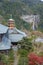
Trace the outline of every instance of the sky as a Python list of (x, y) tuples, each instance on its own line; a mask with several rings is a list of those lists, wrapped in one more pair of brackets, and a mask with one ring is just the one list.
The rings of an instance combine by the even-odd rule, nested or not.
[(42, 1), (43, 1), (43, 0), (40, 0)]

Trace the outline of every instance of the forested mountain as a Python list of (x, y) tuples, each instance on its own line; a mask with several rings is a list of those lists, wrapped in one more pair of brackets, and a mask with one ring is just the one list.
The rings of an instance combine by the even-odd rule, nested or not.
[[(39, 14), (40, 15), (40, 19), (39, 28), (37, 29), (40, 29), (42, 32), (43, 29), (43, 2), (42, 2), (39, 0), (0, 0), (0, 15), (3, 16), (4, 19), (3, 24), (6, 24), (7, 20), (9, 19), (11, 14), (12, 14), (12, 18), (16, 19), (15, 20), (15, 23), (17, 28), (22, 29), (22, 28), (25, 29), (29, 30), (31, 28), (29, 24), (24, 21), (20, 19), (20, 17), (23, 13), (23, 15), (27, 14), (31, 15), (29, 14)], [(19, 23), (19, 24), (18, 25), (18, 23)], [(42, 29), (42, 30), (41, 30), (41, 29)]]
[(11, 2), (22, 2), (29, 5), (34, 5), (35, 3), (35, 5), (41, 2), (41, 0), (0, 0), (2, 2), (8, 1)]

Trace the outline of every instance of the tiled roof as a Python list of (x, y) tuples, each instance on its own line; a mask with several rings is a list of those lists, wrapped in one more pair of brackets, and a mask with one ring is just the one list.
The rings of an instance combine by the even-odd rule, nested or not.
[(12, 42), (18, 42), (22, 40), (23, 36), (24, 35), (18, 34), (9, 34), (9, 38), (11, 41)]
[(9, 38), (11, 41), (12, 42), (17, 42), (21, 40), (22, 40), (23, 37), (26, 37), (26, 34), (25, 33), (21, 31), (16, 28), (12, 29), (14, 30), (9, 30)]
[[(11, 41), (12, 42), (17, 42), (21, 40), (22, 40), (23, 37), (26, 37), (26, 34), (23, 32), (19, 30), (15, 27), (13, 27), (15, 28), (11, 30), (10, 28), (9, 31), (8, 28), (8, 27), (1, 24), (0, 25), (0, 34), (6, 33), (7, 31), (8, 29), (8, 32), (9, 38)], [(4, 40), (5, 43), (9, 41), (5, 39)], [(0, 48), (1, 48), (1, 47), (0, 46)]]
[(0, 34), (6, 33), (8, 29), (8, 27), (1, 24), (0, 25)]
[(11, 41), (7, 38), (4, 36), (2, 40), (2, 42), (0, 42), (0, 50), (6, 50), (11, 48)]
[(24, 34), (26, 33), (19, 30), (15, 27), (15, 28), (11, 30), (9, 28), (9, 34), (20, 34), (24, 36), (25, 37), (28, 35)]
[(39, 42), (43, 43), (43, 38), (38, 37), (38, 38), (35, 39), (35, 42)]

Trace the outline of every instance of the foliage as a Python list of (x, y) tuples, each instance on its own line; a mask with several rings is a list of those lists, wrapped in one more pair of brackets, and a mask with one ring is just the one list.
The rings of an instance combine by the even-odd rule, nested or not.
[[(3, 3), (3, 0), (0, 4), (0, 8), (1, 6), (0, 11), (0, 15), (2, 15), (5, 20), (6, 21), (2, 21), (2, 23), (6, 24), (5, 25), (9, 22), (7, 22), (10, 17), (11, 13), (12, 15), (12, 16), (15, 20), (16, 27), (20, 29), (24, 28), (25, 29), (29, 30), (30, 29), (30, 25), (22, 20), (20, 18), (21, 15), (24, 14), (28, 14), (32, 13), (30, 8), (26, 5), (24, 3), (16, 2), (10, 3), (12, 2), (6, 1), (8, 2), (4, 1)], [(2, 3), (2, 4), (1, 5), (1, 3)], [(19, 23), (19, 24), (18, 25), (18, 23)]]
[(33, 46), (31, 41), (33, 41), (29, 38), (25, 38), (21, 41), (20, 45), (21, 43), (21, 48), (24, 49), (28, 50), (29, 52), (30, 50), (33, 51)]
[(41, 57), (35, 54), (35, 53), (31, 53), (28, 55), (29, 61), (29, 65), (43, 65), (43, 56)]
[(2, 54), (0, 54), (0, 61), (1, 61), (7, 65), (13, 65), (14, 59), (14, 53), (12, 49), (10, 50), (8, 55)]
[(4, 54), (0, 54), (0, 61), (1, 61), (7, 65), (8, 65), (8, 59), (6, 55)]
[(28, 58), (26, 57), (20, 57), (20, 59), (18, 65), (28, 65)]
[(43, 56), (43, 52), (41, 52), (40, 51), (39, 56)]
[(8, 59), (11, 63), (14, 62), (14, 51), (11, 49), (8, 56), (9, 56), (9, 59)]
[(18, 51), (21, 57), (27, 57), (28, 53), (28, 51), (24, 49), (21, 49)]

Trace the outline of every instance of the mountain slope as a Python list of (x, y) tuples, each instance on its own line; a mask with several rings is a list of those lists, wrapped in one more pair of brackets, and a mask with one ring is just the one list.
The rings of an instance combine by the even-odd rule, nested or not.
[[(0, 3), (1, 4), (0, 7), (1, 7), (0, 11), (0, 15), (2, 15), (5, 20), (5, 22), (2, 23), (4, 24), (8, 23), (6, 21), (9, 21), (7, 20), (12, 17), (10, 15), (12, 14), (13, 19), (15, 19), (15, 23), (17, 28), (22, 29), (28, 29), (29, 31), (30, 25), (29, 24), (20, 19), (20, 16), (23, 14), (32, 14), (32, 10), (28, 7), (30, 6), (25, 5), (24, 3), (18, 2), (13, 2), (15, 3), (10, 2), (6, 1), (8, 2), (5, 1)], [(18, 25), (18, 23), (19, 23), (19, 24)]]
[[(39, 14), (41, 19), (40, 21), (41, 21), (39, 24), (39, 28), (37, 29), (41, 30), (42, 29), (43, 31), (43, 3), (41, 2), (39, 1), (41, 0), (0, 0), (0, 15), (2, 15), (5, 20), (3, 23), (5, 24), (8, 19), (12, 17), (9, 16), (12, 14), (12, 16), (15, 20), (15, 21), (17, 28), (21, 29), (25, 29), (29, 30), (31, 28), (29, 24), (19, 18), (21, 17), (19, 16), (23, 15), (30, 14), (28, 15), (33, 14)], [(19, 23), (19, 24), (18, 25), (18, 23)]]

